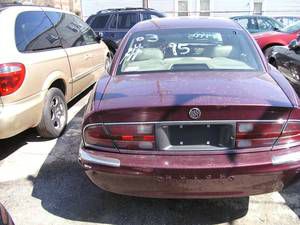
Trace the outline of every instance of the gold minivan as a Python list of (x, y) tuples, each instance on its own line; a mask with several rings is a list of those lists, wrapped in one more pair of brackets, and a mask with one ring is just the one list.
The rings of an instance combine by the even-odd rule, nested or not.
[(100, 38), (96, 36), (89, 26), (78, 17), (68, 12), (50, 8), (33, 6), (15, 6), (0, 9), (0, 25), (1, 29), (0, 44), (1, 51), (0, 56), (0, 139), (11, 137), (31, 127), (36, 127), (40, 136), (48, 138), (59, 137), (67, 123), (67, 103), (98, 80), (105, 69), (105, 64), (110, 56), (108, 48)]

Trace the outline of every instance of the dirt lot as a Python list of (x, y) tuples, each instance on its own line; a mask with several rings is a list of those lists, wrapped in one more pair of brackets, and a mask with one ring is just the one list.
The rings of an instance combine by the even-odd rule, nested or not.
[(281, 193), (274, 193), (246, 198), (211, 200), (167, 200), (136, 198), (117, 195), (100, 190), (90, 182), (77, 162), (77, 154), (80, 142), (80, 127), (85, 104), (87, 100), (87, 95), (70, 107), (69, 113), (71, 117), (65, 133), (62, 137), (56, 140), (45, 141), (38, 138), (34, 130), (30, 130), (8, 140), (0, 142), (0, 201), (5, 205), (15, 221), (16, 225), (53, 225), (76, 224), (156, 224), (241, 224), (246, 225), (261, 224), (284, 225), (300, 224), (300, 181), (294, 184)]

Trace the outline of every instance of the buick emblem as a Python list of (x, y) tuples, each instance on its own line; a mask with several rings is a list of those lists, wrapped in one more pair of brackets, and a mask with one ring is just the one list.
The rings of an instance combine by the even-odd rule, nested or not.
[(201, 110), (198, 108), (193, 108), (189, 110), (189, 117), (194, 120), (196, 120), (200, 118), (201, 116)]

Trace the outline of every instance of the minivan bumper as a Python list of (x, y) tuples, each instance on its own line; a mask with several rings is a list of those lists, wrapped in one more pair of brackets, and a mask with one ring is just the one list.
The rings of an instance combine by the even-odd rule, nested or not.
[(4, 102), (0, 115), (0, 139), (8, 138), (13, 136), (29, 128), (34, 127), (40, 122), (42, 114), (43, 104), (43, 100), (46, 92), (41, 92), (37, 94), (24, 99), (17, 102), (6, 104)]
[[(79, 160), (82, 166), (86, 169), (86, 173), (93, 183), (105, 190), (116, 193), (127, 195), (144, 197), (165, 198), (210, 198), (239, 197), (266, 193), (276, 191), (280, 191), (285, 186), (299, 177), (300, 171), (300, 160), (285, 161), (289, 154), (294, 154), (298, 157), (300, 151), (299, 147), (290, 149), (265, 152), (245, 153), (233, 155), (227, 155), (223, 154), (215, 155), (209, 154), (187, 155), (155, 155), (143, 154), (139, 155), (93, 151), (82, 148), (80, 149)], [(282, 156), (282, 161), (277, 159)], [(277, 163), (274, 163), (274, 158)]]

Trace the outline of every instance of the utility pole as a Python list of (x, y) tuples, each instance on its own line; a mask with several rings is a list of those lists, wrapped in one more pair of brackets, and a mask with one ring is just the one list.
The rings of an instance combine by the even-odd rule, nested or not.
[(148, 0), (143, 0), (143, 8), (148, 8)]

